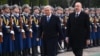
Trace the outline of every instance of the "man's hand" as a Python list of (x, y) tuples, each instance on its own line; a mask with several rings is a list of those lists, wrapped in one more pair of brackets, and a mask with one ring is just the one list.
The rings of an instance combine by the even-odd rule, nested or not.
[(65, 40), (68, 45), (69, 42), (69, 38), (67, 37), (66, 36)]
[(90, 45), (90, 40), (88, 40), (90, 39), (86, 40), (86, 44), (87, 46)]

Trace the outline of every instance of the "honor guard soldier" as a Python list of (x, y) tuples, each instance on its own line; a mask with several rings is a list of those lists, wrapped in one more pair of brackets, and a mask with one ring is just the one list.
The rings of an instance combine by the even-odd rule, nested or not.
[[(59, 17), (61, 23), (61, 27), (64, 35), (65, 35), (65, 31), (64, 24), (64, 13), (63, 15), (64, 12), (63, 8), (59, 7), (56, 7), (55, 15)], [(57, 51), (60, 52), (64, 52), (65, 51), (64, 48), (65, 50), (64, 39), (61, 38), (63, 37), (59, 35), (59, 40), (58, 45), (60, 50)]]
[(90, 26), (91, 30), (90, 30), (91, 42), (91, 46), (95, 46), (96, 38), (95, 32), (96, 28), (96, 25), (93, 23), (96, 22), (95, 17), (95, 9), (94, 8), (90, 8), (90, 12), (89, 10), (90, 14), (89, 12), (90, 22), (91, 23)]
[(2, 26), (3, 22), (3, 21), (1, 17), (2, 15), (2, 6), (0, 4), (0, 56), (2, 56), (2, 49), (3, 37), (2, 28), (3, 24)]
[(95, 41), (94, 45), (95, 44), (94, 46), (98, 46), (98, 37), (99, 39), (98, 32), (98, 24), (97, 26), (98, 22), (98, 19), (95, 15), (94, 22), (94, 26), (95, 38), (94, 43)]
[[(65, 31), (67, 30), (67, 26), (65, 25), (67, 25), (67, 21), (69, 17), (70, 11), (69, 13), (69, 8), (65, 8), (64, 15), (64, 27)], [(65, 46), (67, 49), (67, 51), (70, 51), (71, 49), (68, 43), (66, 43)], [(65, 34), (67, 37), (66, 33), (66, 31)], [(67, 38), (66, 37), (66, 39), (67, 39)]]
[(43, 8), (44, 10), (44, 6), (41, 6), (40, 9), (41, 13), (40, 11), (40, 16), (44, 16), (45, 14)]
[[(14, 25), (15, 37), (16, 41), (15, 39), (15, 46), (14, 44), (16, 55), (16, 56), (21, 55), (21, 51), (23, 50), (23, 39), (24, 37), (22, 35), (22, 31), (20, 27), (21, 27), (20, 24), (20, 20), (21, 16), (20, 12), (21, 14), (20, 9), (18, 5), (13, 5), (12, 9), (13, 11), (13, 13), (12, 13), (14, 16)], [(24, 30), (23, 29), (23, 31), (24, 31)]]
[(13, 27), (13, 23), (12, 12), (11, 14), (9, 5), (5, 4), (5, 6), (4, 4), (2, 10), (3, 8), (3, 17), (2, 15), (3, 23), (3, 28), (2, 26), (3, 30), (3, 39), (4, 41), (2, 47), (3, 51), (3, 55), (4, 55), (8, 56), (6, 55), (12, 56), (14, 53), (13, 54), (14, 50), (14, 40), (15, 40)]
[(100, 8), (96, 8), (96, 15), (99, 19), (100, 15)]
[(2, 19), (0, 14), (0, 56), (2, 56), (2, 48), (3, 38), (2, 27), (2, 22), (3, 24)]
[(38, 34), (39, 29), (38, 31), (39, 24), (38, 26), (38, 24), (40, 20), (40, 16), (41, 18), (40, 13), (40, 8), (38, 6), (34, 6), (33, 8), (33, 12), (32, 16), (33, 20), (32, 26), (33, 32), (32, 45), (32, 56), (37, 56), (40, 52), (41, 51), (37, 49), (40, 49), (41, 43), (41, 42), (38, 38), (37, 40)]
[(89, 16), (91, 17), (95, 17), (95, 9), (94, 8), (90, 8), (90, 9), (89, 13), (90, 11)]
[(24, 29), (25, 29), (26, 39), (23, 40), (24, 51), (23, 52), (24, 56), (26, 55), (30, 55), (30, 48), (32, 47), (31, 44), (32, 32), (33, 32), (32, 29), (32, 21), (31, 23), (32, 19), (31, 21), (32, 17), (30, 16), (31, 10), (30, 12), (31, 7), (27, 4), (24, 4), (22, 9), (23, 11), (22, 15), (23, 14)]
[(100, 26), (99, 17), (97, 20), (97, 31), (96, 35), (97, 35), (96, 41), (96, 45), (99, 46), (100, 44)]
[[(100, 15), (98, 18), (98, 24), (97, 22), (98, 29), (97, 27), (98, 33), (98, 46), (100, 46)], [(99, 9), (99, 14), (100, 12), (100, 7)]]
[(90, 16), (90, 36), (91, 42), (90, 46), (93, 46), (93, 43), (92, 43), (95, 36), (94, 29), (93, 31), (94, 28), (93, 17)]
[(69, 14), (69, 8), (65, 8), (64, 12), (65, 16), (67, 16), (68, 18)]
[(96, 45), (99, 46), (100, 33), (100, 21), (99, 23), (100, 17), (99, 19), (100, 15), (99, 12), (100, 14), (99, 9), (100, 8), (96, 8), (96, 14), (97, 20), (95, 21), (97, 21), (96, 25), (97, 23), (97, 27), (96, 38), (97, 36), (96, 41)]

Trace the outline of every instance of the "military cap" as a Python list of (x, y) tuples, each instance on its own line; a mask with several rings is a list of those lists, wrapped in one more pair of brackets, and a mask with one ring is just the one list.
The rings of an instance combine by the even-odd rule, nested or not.
[(100, 10), (100, 8), (96, 8), (96, 10)]
[(95, 11), (95, 8), (90, 8), (90, 11)]
[(31, 9), (31, 8), (28, 4), (24, 4), (22, 7), (22, 9), (28, 8)]
[(12, 9), (18, 8), (20, 7), (16, 4), (12, 6)]
[(37, 10), (36, 9), (40, 10), (39, 6), (35, 6), (34, 5), (33, 10)]
[(56, 12), (58, 10), (62, 10), (63, 12), (63, 8), (59, 6), (55, 8)]
[(69, 10), (74, 10), (74, 8), (73, 7), (69, 7)]
[(3, 10), (7, 8), (11, 8), (10, 7), (8, 4), (4, 4), (2, 8)]
[(69, 9), (70, 8), (65, 8), (65, 11), (68, 11)]

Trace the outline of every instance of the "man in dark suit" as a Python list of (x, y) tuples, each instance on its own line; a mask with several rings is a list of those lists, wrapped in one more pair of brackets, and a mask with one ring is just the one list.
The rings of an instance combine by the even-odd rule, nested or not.
[(40, 33), (39, 31), (39, 37), (42, 37), (43, 41), (43, 49), (44, 53), (41, 55), (46, 56), (56, 56), (57, 51), (56, 53), (57, 50), (57, 47), (58, 37), (61, 33), (63, 39), (63, 34), (62, 33), (60, 21), (59, 17), (56, 16), (52, 14), (52, 7), (50, 6), (45, 6), (44, 8), (45, 16), (43, 16), (41, 17), (41, 21), (39, 25), (39, 29)]
[(76, 56), (82, 56), (83, 52), (83, 49), (85, 46), (90, 44), (90, 39), (89, 41), (90, 37), (90, 28), (89, 15), (83, 12), (82, 11), (82, 4), (80, 2), (76, 2), (75, 5), (75, 12), (71, 13), (69, 16), (69, 18), (67, 24), (67, 36), (66, 41), (69, 42), (69, 43), (72, 48), (73, 52), (75, 55)]

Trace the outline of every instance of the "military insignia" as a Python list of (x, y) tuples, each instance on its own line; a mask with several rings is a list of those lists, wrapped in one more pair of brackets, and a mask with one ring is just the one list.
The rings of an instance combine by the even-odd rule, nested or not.
[(34, 20), (32, 21), (34, 21), (37, 26), (38, 24), (38, 18), (37, 20), (34, 16)]
[(92, 17), (90, 17), (90, 22), (93, 22), (94, 21)]
[(14, 17), (15, 24), (18, 26), (19, 24), (19, 20)]
[(9, 20), (7, 18), (6, 20), (4, 16), (3, 18), (4, 23), (7, 27), (9, 24)]
[(25, 24), (28, 24), (28, 20), (29, 19), (25, 18), (25, 16), (23, 16), (23, 20)]
[(34, 17), (34, 19), (33, 20), (37, 28), (38, 26), (39, 28), (38, 22), (39, 24), (39, 20)]

